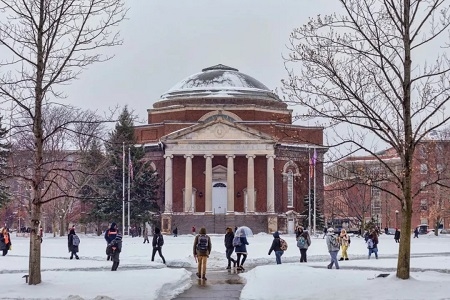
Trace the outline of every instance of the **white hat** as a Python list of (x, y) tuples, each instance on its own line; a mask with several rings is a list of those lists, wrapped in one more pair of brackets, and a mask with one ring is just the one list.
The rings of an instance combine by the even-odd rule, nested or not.
[(334, 228), (330, 227), (330, 229), (329, 227), (327, 231), (330, 232), (334, 232)]

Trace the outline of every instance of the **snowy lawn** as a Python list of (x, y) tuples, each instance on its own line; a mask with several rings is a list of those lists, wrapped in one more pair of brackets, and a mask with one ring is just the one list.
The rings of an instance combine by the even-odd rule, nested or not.
[[(295, 238), (292, 234), (282, 236), (290, 246), (282, 257), (283, 265), (275, 265), (275, 256), (267, 254), (272, 241), (272, 235), (259, 234), (249, 238), (247, 269), (254, 268), (241, 274), (247, 282), (241, 294), (241, 299), (426, 299), (450, 299), (450, 236), (423, 236), (412, 240), (411, 280), (400, 280), (395, 277), (396, 259), (398, 247), (391, 236), (380, 236), (379, 259), (367, 259), (367, 250), (363, 238), (353, 237), (349, 251), (350, 261), (340, 261), (341, 270), (326, 270), (329, 259), (325, 241), (322, 237), (312, 239), (312, 244), (308, 251), (308, 264), (299, 264), (299, 252), (295, 245)], [(162, 250), (168, 265), (164, 265), (157, 253), (155, 262), (151, 262), (151, 245), (142, 243), (142, 238), (124, 237), (120, 265), (117, 272), (110, 272), (111, 262), (106, 261), (105, 249), (106, 243), (102, 237), (80, 235), (80, 260), (70, 260), (67, 248), (67, 237), (45, 237), (42, 246), (42, 284), (35, 286), (27, 286), (22, 276), (28, 272), (28, 263), (29, 239), (21, 238), (12, 236), (13, 249), (6, 257), (0, 257), (0, 279), (2, 291), (1, 299), (98, 299), (105, 297), (115, 299), (170, 299), (181, 293), (192, 285), (190, 268), (196, 266), (192, 253), (194, 236), (190, 235), (182, 235), (177, 237), (165, 236), (165, 244)], [(223, 269), (226, 265), (223, 242), (223, 235), (211, 235), (213, 251), (208, 262), (208, 269)], [(375, 278), (379, 273), (389, 273), (388, 278)]]

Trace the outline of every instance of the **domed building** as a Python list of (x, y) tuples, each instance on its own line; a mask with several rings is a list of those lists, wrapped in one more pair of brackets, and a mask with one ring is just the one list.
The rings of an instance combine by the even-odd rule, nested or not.
[(198, 227), (205, 226), (209, 232), (223, 233), (226, 227), (249, 226), (255, 232), (271, 232), (278, 230), (292, 233), (296, 224), (301, 222), (305, 215), (304, 199), (311, 185), (310, 159), (315, 148), (318, 158), (316, 166), (316, 197), (319, 205), (323, 198), (323, 187), (321, 158), (326, 150), (323, 146), (323, 128), (292, 125), (292, 112), (280, 98), (259, 81), (229, 66), (217, 65), (205, 69), (183, 80), (163, 95), (148, 111), (148, 124), (134, 128), (138, 143), (145, 147), (147, 159), (152, 161), (156, 170), (162, 179), (161, 194), (161, 226), (163, 232), (170, 233), (176, 226), (180, 233), (189, 233), (192, 226)]

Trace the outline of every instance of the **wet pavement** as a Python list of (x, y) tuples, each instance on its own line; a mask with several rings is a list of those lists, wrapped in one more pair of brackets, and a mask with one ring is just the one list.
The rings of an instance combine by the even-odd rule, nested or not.
[(236, 270), (207, 270), (206, 280), (200, 280), (195, 274), (197, 269), (192, 269), (192, 287), (173, 299), (181, 299), (185, 300), (192, 299), (211, 299), (215, 300), (224, 299), (240, 299), (240, 294), (245, 284), (245, 280), (239, 276)]

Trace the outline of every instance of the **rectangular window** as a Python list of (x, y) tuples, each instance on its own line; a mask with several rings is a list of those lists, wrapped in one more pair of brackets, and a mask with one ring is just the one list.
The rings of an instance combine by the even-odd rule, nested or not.
[(420, 208), (422, 211), (426, 211), (428, 207), (427, 206), (427, 199), (422, 199), (420, 202)]
[(372, 185), (371, 192), (371, 196), (375, 198), (379, 198), (381, 194), (381, 190), (376, 186)]
[(425, 181), (421, 181), (420, 184), (421, 192), (426, 192), (426, 188), (427, 182)]
[(291, 170), (288, 172), (287, 189), (287, 206), (289, 207), (293, 207), (293, 193), (294, 195), (293, 186), (293, 174)]
[(422, 174), (426, 174), (428, 173), (428, 169), (426, 164), (421, 164), (420, 167), (420, 173)]
[(437, 168), (438, 173), (443, 173), (444, 169), (444, 165), (442, 164), (437, 164), (436, 168)]

